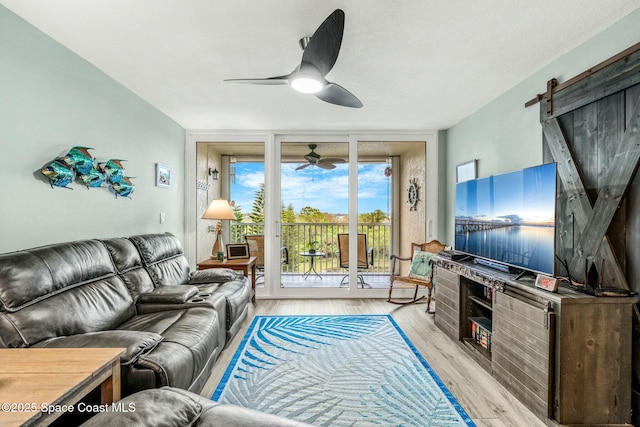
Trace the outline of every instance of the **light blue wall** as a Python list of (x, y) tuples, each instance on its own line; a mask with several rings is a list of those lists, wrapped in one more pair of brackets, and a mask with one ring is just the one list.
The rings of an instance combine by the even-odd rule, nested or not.
[(540, 164), (542, 163), (542, 134), (539, 118), (539, 104), (525, 109), (523, 104), (546, 90), (546, 82), (554, 77), (563, 82), (635, 44), (640, 42), (640, 9), (577, 48), (561, 57), (548, 66), (537, 72), (517, 86), (449, 129), (446, 136), (447, 153), (446, 160), (447, 181), (446, 188), (446, 229), (447, 243), (454, 242), (454, 222), (455, 166), (471, 159), (478, 159), (478, 177), (484, 177)]
[[(0, 253), (51, 243), (85, 238), (125, 236), (140, 233), (167, 231), (174, 233), (182, 240), (184, 224), (184, 129), (150, 105), (85, 61), (0, 5)], [(53, 188), (33, 175), (49, 160), (64, 154), (74, 145), (93, 147), (92, 153), (100, 161), (116, 158), (126, 159), (126, 174), (135, 177), (136, 189), (131, 198), (117, 198), (106, 189), (88, 189), (76, 183), (69, 186), (74, 190)], [(170, 189), (155, 187), (155, 162), (171, 166), (174, 180)], [(165, 224), (159, 224), (160, 211), (166, 214)]]

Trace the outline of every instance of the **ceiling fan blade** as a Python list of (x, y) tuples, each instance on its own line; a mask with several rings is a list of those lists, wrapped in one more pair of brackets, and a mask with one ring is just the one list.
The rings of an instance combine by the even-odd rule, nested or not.
[(328, 83), (323, 90), (315, 94), (316, 97), (326, 102), (347, 107), (356, 108), (361, 108), (363, 105), (361, 101), (347, 90), (339, 85), (332, 83)]
[(266, 78), (240, 79), (226, 79), (223, 81), (227, 82), (243, 84), (271, 85), (284, 85), (289, 84), (290, 75), (279, 76)]
[(332, 170), (330, 169), (334, 169), (337, 167), (333, 164), (328, 162), (319, 162), (315, 165), (323, 169)]
[(333, 157), (329, 158), (324, 158), (324, 157), (318, 161), (321, 163), (323, 162), (330, 163), (341, 163), (339, 164), (346, 163), (345, 159)]
[(310, 164), (308, 163), (306, 164), (304, 164), (299, 166), (295, 168), (296, 171), (304, 169), (310, 166)]
[(336, 9), (330, 16), (325, 19), (312, 36), (302, 55), (302, 65), (309, 64), (315, 67), (321, 73), (323, 77), (333, 68), (338, 56), (343, 36), (345, 16), (344, 12), (340, 9)]

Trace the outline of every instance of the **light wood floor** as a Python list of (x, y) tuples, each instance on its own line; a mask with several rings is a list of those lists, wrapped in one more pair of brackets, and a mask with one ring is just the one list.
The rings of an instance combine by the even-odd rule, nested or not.
[(486, 372), (481, 368), (455, 343), (446, 336), (435, 326), (433, 316), (426, 314), (424, 304), (401, 306), (390, 304), (380, 299), (330, 299), (326, 300), (258, 300), (250, 310), (249, 315), (241, 329), (221, 355), (214, 367), (212, 374), (201, 394), (206, 397), (210, 398), (254, 317), (258, 315), (377, 314), (391, 314), (394, 319), (478, 426), (513, 426), (542, 427), (546, 425), (528, 410)]

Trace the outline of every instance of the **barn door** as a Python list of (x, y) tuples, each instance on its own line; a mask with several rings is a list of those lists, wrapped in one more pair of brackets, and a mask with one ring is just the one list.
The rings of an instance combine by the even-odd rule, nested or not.
[[(637, 173), (640, 162), (640, 43), (569, 81), (557, 86), (556, 80), (550, 80), (546, 94), (540, 95), (534, 101), (541, 100), (540, 113), (543, 135), (544, 162), (557, 162), (559, 180), (556, 213), (556, 275), (568, 275), (577, 282), (592, 288), (599, 286), (640, 292), (640, 178)], [(634, 308), (634, 370), (640, 379), (640, 313), (637, 304)]]
[(632, 220), (639, 212), (640, 183), (635, 178), (640, 158), (640, 84), (556, 117), (542, 121), (545, 144), (545, 162), (557, 161), (560, 183), (557, 216), (557, 240), (556, 253), (562, 265), (556, 265), (556, 271), (565, 274), (568, 266), (571, 278), (592, 288), (600, 284), (605, 287), (629, 289), (629, 283), (639, 283), (640, 271), (636, 271), (638, 263), (627, 263), (628, 255), (633, 254), (637, 245), (632, 244), (640, 231), (637, 221)]

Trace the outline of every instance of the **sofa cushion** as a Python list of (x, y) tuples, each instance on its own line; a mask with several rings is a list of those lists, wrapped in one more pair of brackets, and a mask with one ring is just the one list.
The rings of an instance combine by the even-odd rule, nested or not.
[(182, 310), (168, 310), (164, 311), (160, 311), (147, 314), (142, 314), (136, 315), (116, 328), (120, 330), (145, 331), (161, 334), (165, 331), (182, 316)]
[(145, 354), (154, 349), (162, 340), (162, 336), (153, 332), (114, 330), (110, 330), (55, 338), (40, 342), (32, 347), (59, 348), (103, 348), (108, 347), (123, 348), (127, 349), (120, 359), (122, 365), (127, 365), (136, 361), (140, 355)]
[(207, 364), (211, 356), (219, 354), (225, 343), (219, 332), (219, 318), (216, 310), (211, 307), (198, 306), (184, 309), (138, 315), (117, 328), (123, 330), (133, 330), (153, 332), (161, 335), (164, 339), (153, 351), (140, 357), (137, 365), (146, 367), (155, 371), (160, 385), (169, 385), (187, 389), (200, 374), (202, 370)]
[[(41, 341), (52, 338), (113, 329), (135, 315), (135, 305), (129, 292), (120, 278), (115, 275), (106, 279), (84, 284), (50, 296), (41, 300), (36, 304), (27, 304), (18, 311), (6, 313), (6, 317), (13, 328), (20, 333), (27, 346), (33, 345)], [(3, 335), (5, 331), (0, 330)], [(1, 322), (0, 327), (5, 323)]]
[[(198, 285), (201, 293), (214, 292), (225, 297), (227, 301), (227, 330), (229, 331), (232, 325), (234, 325), (238, 320), (242, 320), (246, 308), (250, 302), (251, 296), (251, 290), (248, 279), (243, 276), (241, 280), (234, 280), (220, 284)], [(232, 336), (226, 338), (230, 340)]]
[(155, 286), (167, 286), (184, 284), (188, 282), (190, 267), (185, 257), (180, 243), (176, 237), (169, 233), (162, 234), (152, 234), (132, 236), (129, 238), (137, 248), (141, 256), (143, 263), (150, 275)]
[(142, 259), (135, 245), (128, 238), (113, 238), (111, 239), (105, 239), (102, 241), (105, 245), (111, 257), (119, 275), (129, 290), (134, 300), (141, 294), (153, 291), (154, 287), (153, 281), (148, 271), (144, 268)]
[(68, 288), (79, 286), (101, 278), (105, 278), (115, 274), (115, 268), (105, 247), (99, 240), (87, 240), (75, 242), (58, 244), (17, 252), (0, 255), (0, 308), (4, 311), (16, 311), (27, 305), (35, 303), (54, 294), (63, 292)]
[(160, 234), (155, 234), (137, 235), (129, 237), (138, 250), (145, 264), (150, 265), (160, 261), (183, 255), (183, 250), (179, 241), (172, 233), (162, 233)]
[(118, 272), (122, 273), (133, 269), (142, 267), (142, 260), (138, 251), (134, 244), (128, 238), (112, 238), (110, 239), (103, 239), (102, 241), (110, 255), (115, 266)]

